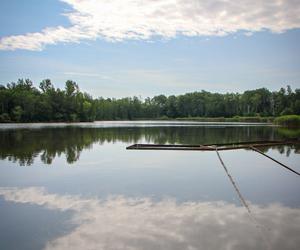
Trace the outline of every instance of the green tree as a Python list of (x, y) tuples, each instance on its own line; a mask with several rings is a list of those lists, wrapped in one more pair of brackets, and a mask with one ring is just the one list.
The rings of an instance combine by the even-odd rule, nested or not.
[(14, 121), (19, 122), (21, 121), (21, 118), (23, 113), (23, 109), (19, 106), (15, 106), (12, 112)]

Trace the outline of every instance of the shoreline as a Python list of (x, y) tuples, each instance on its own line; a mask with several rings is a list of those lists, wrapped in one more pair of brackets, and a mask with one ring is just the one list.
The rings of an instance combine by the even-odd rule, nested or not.
[(219, 123), (226, 122), (237, 122), (245, 123), (243, 122), (252, 123), (270, 123), (270, 124), (277, 118), (275, 117), (232, 117), (228, 118), (224, 117), (184, 117), (172, 118), (164, 117), (160, 117), (158, 118), (151, 118), (129, 119), (131, 120), (125, 119), (119, 119), (105, 120), (83, 121), (39, 121), (17, 122), (0, 122), (0, 124), (26, 124), (33, 123), (31, 124), (56, 123), (83, 123), (104, 122), (129, 122), (150, 121), (173, 121), (178, 122), (182, 121), (201, 122), (221, 122)]
[(118, 128), (122, 127), (125, 128), (131, 128), (138, 127), (142, 128), (149, 127), (212, 127), (238, 127), (245, 126), (251, 127), (255, 126), (274, 127), (279, 127), (278, 125), (271, 123), (258, 123), (250, 122), (252, 123), (242, 122), (205, 122), (197, 121), (159, 120), (123, 120), (121, 121), (105, 121), (83, 122), (66, 122), (32, 123), (0, 123), (0, 130), (13, 129), (30, 129), (53, 128), (79, 127), (86, 128)]
[(202, 125), (200, 124), (212, 125), (263, 125), (283, 127), (298, 128), (300, 127), (300, 115), (286, 115), (288, 116), (270, 117), (261, 117), (257, 116), (253, 117), (232, 117), (228, 118), (224, 117), (182, 117), (178, 118), (160, 117), (152, 119), (144, 118), (139, 119), (123, 120), (119, 119), (111, 120), (82, 121), (57, 121), (35, 122), (0, 122), (0, 127), (10, 126), (17, 126), (26, 124), (29, 125), (69, 125), (92, 124), (101, 123), (105, 124), (109, 123), (120, 124), (148, 123), (154, 125), (154, 124), (159, 125), (159, 123), (164, 124), (168, 123), (172, 123), (175, 125)]

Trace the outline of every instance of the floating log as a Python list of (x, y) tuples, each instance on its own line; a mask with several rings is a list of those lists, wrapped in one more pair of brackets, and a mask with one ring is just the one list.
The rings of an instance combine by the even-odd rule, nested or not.
[[(224, 164), (218, 152), (219, 151), (231, 150), (244, 149), (251, 149), (261, 154), (277, 163), (285, 168), (298, 175), (300, 175), (300, 173), (282, 163), (267, 155), (261, 151), (256, 147), (269, 147), (281, 145), (291, 145), (300, 144), (300, 139), (291, 139), (293, 140), (273, 141), (258, 141), (236, 142), (231, 143), (213, 144), (205, 144), (201, 145), (189, 144), (135, 144), (127, 147), (126, 149), (131, 150), (173, 150), (196, 151), (216, 151), (219, 158), (224, 168)], [(226, 166), (225, 169), (226, 171)]]
[(245, 149), (253, 147), (265, 147), (283, 145), (300, 144), (300, 140), (296, 139), (292, 140), (278, 141), (258, 141), (236, 142), (231, 143), (213, 144), (177, 144), (134, 144), (130, 146), (129, 146), (125, 149), (132, 150), (173, 150), (204, 151), (215, 151), (216, 146), (217, 147), (219, 151), (228, 150)]

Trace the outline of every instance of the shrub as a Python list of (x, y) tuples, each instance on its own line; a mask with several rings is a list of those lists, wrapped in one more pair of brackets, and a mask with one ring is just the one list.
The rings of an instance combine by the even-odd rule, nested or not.
[(278, 117), (274, 120), (275, 124), (287, 127), (300, 127), (300, 115), (285, 115), (287, 116), (282, 116)]
[(2, 113), (4, 114), (0, 114), (0, 122), (5, 123), (11, 122), (10, 116), (6, 113)]

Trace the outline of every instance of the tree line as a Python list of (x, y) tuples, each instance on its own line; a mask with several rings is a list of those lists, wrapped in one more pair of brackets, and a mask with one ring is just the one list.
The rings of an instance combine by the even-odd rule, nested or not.
[(16, 84), (13, 82), (4, 86), (0, 84), (0, 103), (1, 107), (0, 120), (2, 122), (35, 122), (58, 121), (91, 121), (95, 120), (95, 107), (93, 98), (89, 94), (81, 92), (77, 84), (69, 79), (65, 84), (65, 89), (55, 88), (49, 79), (44, 80), (39, 84), (39, 88), (34, 87), (32, 81), (28, 79), (19, 79)]
[(265, 88), (261, 88), (254, 90), (249, 90), (242, 93), (230, 93), (222, 94), (205, 91), (188, 93), (181, 95), (172, 95), (168, 96), (162, 95), (155, 96), (151, 98), (142, 99), (137, 97), (131, 97), (118, 99), (114, 98), (94, 98), (87, 93), (81, 92), (76, 82), (69, 80), (65, 83), (65, 89), (55, 88), (49, 79), (45, 79), (39, 84), (39, 88), (36, 88), (31, 80), (27, 79), (19, 79), (16, 83), (14, 82), (4, 85), (0, 85), (0, 122), (57, 122), (66, 121), (70, 122), (83, 121), (106, 120), (122, 120), (145, 119), (201, 117), (207, 117), (262, 116), (260, 117), (294, 114), (300, 115), (300, 89), (292, 90), (289, 85), (285, 88), (281, 88), (277, 91), (271, 91)]

